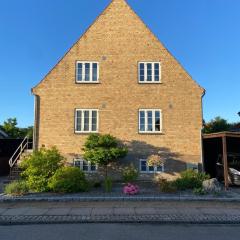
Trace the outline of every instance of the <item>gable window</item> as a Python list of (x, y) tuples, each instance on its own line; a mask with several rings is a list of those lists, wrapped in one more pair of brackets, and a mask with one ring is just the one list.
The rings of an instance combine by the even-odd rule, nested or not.
[(98, 83), (99, 81), (99, 63), (95, 62), (87, 62), (77, 61), (76, 66), (76, 82), (79, 83)]
[(82, 171), (87, 172), (96, 172), (97, 170), (97, 165), (88, 161), (87, 161), (83, 159), (74, 159), (74, 165), (75, 167), (79, 167)]
[(93, 132), (94, 133), (98, 132), (98, 110), (94, 109), (76, 109), (75, 116), (75, 132), (78, 133), (89, 133)]
[(161, 133), (162, 131), (162, 111), (159, 109), (140, 109), (139, 112), (139, 132), (142, 133)]
[(160, 62), (140, 62), (139, 65), (139, 83), (160, 83), (161, 81), (161, 66)]
[(146, 159), (140, 159), (140, 172), (143, 173), (151, 173), (164, 172), (164, 165), (162, 164), (158, 166), (148, 166), (147, 161)]

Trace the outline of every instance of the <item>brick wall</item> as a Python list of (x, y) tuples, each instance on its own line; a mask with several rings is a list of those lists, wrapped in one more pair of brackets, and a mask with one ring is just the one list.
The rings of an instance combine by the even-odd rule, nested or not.
[[(127, 4), (124, 0), (114, 0), (80, 39), (44, 79), (40, 84), (33, 89), (33, 93), (39, 96), (37, 133), (38, 139), (38, 146), (44, 145), (48, 147), (55, 145), (72, 161), (73, 157), (81, 153), (82, 145), (88, 135), (74, 133), (74, 108), (90, 108), (99, 109), (99, 133), (109, 133), (129, 144), (130, 148), (130, 154), (127, 161), (136, 160), (140, 156), (161, 151), (169, 155), (169, 159), (173, 159), (175, 164), (169, 161), (170, 171), (179, 171), (178, 162), (181, 166), (186, 162), (200, 162), (201, 149), (200, 140), (200, 132), (202, 125), (202, 108), (201, 101), (203, 90), (186, 72), (176, 60), (151, 32)], [(163, 134), (155, 134), (147, 135), (138, 133), (138, 112), (140, 108), (162, 109), (163, 117)], [(77, 60), (84, 61), (97, 61), (100, 65), (100, 84), (75, 84), (75, 64)], [(162, 68), (162, 84), (138, 84), (138, 61), (160, 61)]]

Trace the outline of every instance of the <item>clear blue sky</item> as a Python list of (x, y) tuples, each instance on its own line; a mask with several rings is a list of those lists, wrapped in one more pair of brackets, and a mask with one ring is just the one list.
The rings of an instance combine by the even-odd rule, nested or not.
[[(240, 120), (236, 113), (240, 110), (240, 0), (128, 0), (128, 2), (170, 51), (182, 64), (194, 79), (207, 90), (204, 100), (204, 118), (208, 120), (219, 115), (231, 121), (236, 121)], [(43, 78), (45, 74), (49, 71), (109, 3), (109, 0), (6, 0), (0, 0), (0, 123), (10, 117), (17, 117), (20, 126), (33, 125), (33, 98), (30, 89)]]

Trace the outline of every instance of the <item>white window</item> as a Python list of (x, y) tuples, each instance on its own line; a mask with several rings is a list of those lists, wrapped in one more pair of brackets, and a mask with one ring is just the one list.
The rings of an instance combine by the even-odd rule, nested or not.
[(160, 62), (140, 62), (138, 67), (139, 69), (139, 83), (161, 83), (161, 66)]
[(163, 164), (158, 166), (152, 167), (154, 166), (148, 166), (147, 161), (146, 159), (140, 159), (140, 172), (143, 173), (153, 173), (164, 172), (164, 166)]
[(161, 133), (162, 131), (162, 111), (159, 109), (140, 109), (139, 112), (139, 132), (142, 133)]
[(95, 62), (87, 62), (77, 61), (76, 66), (76, 82), (79, 83), (98, 83), (99, 81), (99, 63)]
[(98, 114), (98, 110), (94, 109), (76, 109), (75, 116), (75, 132), (78, 133), (94, 133), (98, 132), (98, 123), (99, 119)]
[(74, 165), (75, 167), (79, 167), (82, 171), (87, 172), (96, 172), (97, 170), (97, 165), (87, 161), (83, 159), (74, 159)]

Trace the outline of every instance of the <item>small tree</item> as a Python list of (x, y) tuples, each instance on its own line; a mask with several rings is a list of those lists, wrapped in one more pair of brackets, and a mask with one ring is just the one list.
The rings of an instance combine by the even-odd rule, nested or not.
[(125, 157), (128, 151), (126, 147), (120, 147), (116, 138), (108, 134), (107, 135), (91, 134), (87, 139), (85, 144), (84, 147), (84, 159), (87, 159), (86, 160), (104, 167), (105, 171), (105, 175), (107, 178), (108, 174), (108, 167), (110, 163), (116, 161), (117, 159)]

